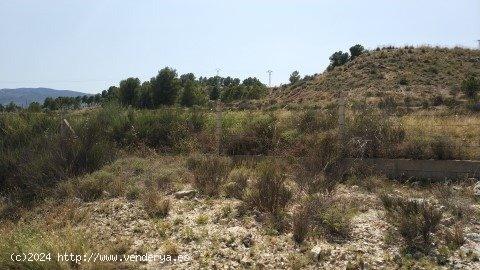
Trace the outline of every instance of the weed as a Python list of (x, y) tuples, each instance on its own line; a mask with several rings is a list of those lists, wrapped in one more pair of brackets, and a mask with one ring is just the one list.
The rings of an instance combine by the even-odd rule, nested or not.
[(249, 180), (251, 180), (253, 176), (253, 172), (251, 170), (241, 167), (243, 168), (237, 168), (232, 170), (229, 174), (226, 182), (223, 188), (225, 193), (227, 197), (242, 199)]
[(231, 162), (229, 158), (224, 157), (210, 156), (203, 156), (199, 157), (193, 157), (188, 159), (191, 161), (187, 161), (187, 165), (193, 172), (195, 176), (194, 181), (194, 185), (199, 191), (208, 196), (215, 196), (219, 194), (220, 188), (224, 181), (228, 173), (230, 166)]
[(261, 211), (267, 212), (274, 215), (281, 213), (290, 199), (292, 195), (291, 191), (287, 188), (285, 175), (282, 172), (281, 166), (275, 161), (263, 161), (258, 166), (257, 171), (258, 177), (252, 182), (251, 186), (247, 189), (247, 193), (245, 195), (245, 201), (255, 208)]
[(171, 206), (170, 200), (168, 198), (164, 198), (161, 194), (155, 191), (149, 191), (143, 196), (142, 197), (142, 203), (146, 212), (152, 217), (158, 217), (162, 218), (167, 216), (170, 210)]
[(209, 218), (208, 217), (207, 215), (202, 215), (204, 214), (197, 216), (196, 221), (195, 219), (196, 224), (200, 225), (204, 225), (204, 224), (208, 223)]
[(406, 251), (411, 252), (419, 251), (424, 253), (430, 249), (432, 240), (430, 235), (437, 231), (442, 215), (442, 211), (435, 205), (427, 201), (410, 199), (383, 194), (380, 196), (387, 213), (388, 220), (397, 228), (399, 233), (405, 241), (406, 247)]

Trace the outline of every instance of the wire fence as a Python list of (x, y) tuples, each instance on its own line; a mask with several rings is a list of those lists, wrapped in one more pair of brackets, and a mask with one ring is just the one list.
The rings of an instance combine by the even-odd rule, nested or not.
[[(310, 108), (293, 110), (283, 109), (273, 110), (266, 113), (274, 114), (283, 111), (302, 114), (313, 112), (314, 117), (327, 113), (333, 114), (337, 118), (335, 127), (338, 131), (339, 140), (343, 146), (354, 150), (356, 157), (379, 157), (425, 159), (445, 159), (480, 160), (480, 114), (454, 114), (430, 112), (405, 114), (400, 115), (387, 113), (375, 106), (364, 106), (360, 109), (352, 107), (344, 98), (339, 98), (336, 106), (332, 106), (328, 109), (320, 108)], [(380, 114), (390, 128), (401, 129), (405, 134), (404, 142), (398, 142), (398, 147), (407, 147), (413, 153), (402, 153), (396, 156), (394, 152), (378, 156), (372, 156), (366, 149), (370, 147), (376, 147), (372, 142), (379, 138), (369, 139), (370, 135), (360, 136), (351, 132), (351, 126), (357, 117), (361, 117), (367, 110), (373, 110)], [(234, 140), (230, 138), (225, 139), (226, 133), (222, 124), (225, 114), (241, 111), (249, 113), (265, 113), (267, 111), (257, 108), (240, 110), (222, 105), (218, 102), (216, 107), (201, 111), (214, 113), (216, 118), (216, 125), (215, 136), (217, 144), (215, 153), (226, 153), (224, 140)], [(273, 137), (269, 144), (275, 146), (277, 138)], [(278, 155), (275, 150), (262, 155)], [(462, 123), (459, 121), (468, 121)], [(394, 148), (393, 144), (390, 149)]]

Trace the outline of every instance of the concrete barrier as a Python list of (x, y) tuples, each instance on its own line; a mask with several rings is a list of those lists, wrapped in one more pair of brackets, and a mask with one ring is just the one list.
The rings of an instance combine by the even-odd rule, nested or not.
[(349, 158), (345, 160), (347, 166), (356, 163), (366, 166), (370, 166), (376, 170), (385, 174), (391, 178), (416, 178), (436, 180), (441, 180), (450, 179), (455, 180), (459, 179), (472, 178), (480, 179), (480, 161), (454, 160), (421, 160), (399, 159), (384, 159), (380, 158), (364, 159), (357, 159)]

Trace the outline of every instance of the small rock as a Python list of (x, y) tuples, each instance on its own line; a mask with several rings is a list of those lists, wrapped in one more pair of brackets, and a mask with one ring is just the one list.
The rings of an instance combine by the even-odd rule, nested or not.
[(174, 197), (178, 199), (183, 198), (191, 198), (195, 196), (197, 192), (197, 191), (193, 189), (191, 190), (187, 190), (179, 191), (174, 193)]
[(244, 246), (248, 248), (252, 246), (254, 242), (253, 241), (252, 234), (251, 233), (247, 234), (242, 240), (242, 244), (243, 242)]
[(322, 261), (327, 260), (331, 253), (331, 251), (330, 249), (323, 246), (314, 246), (310, 251), (310, 257), (315, 261)]
[(241, 259), (240, 264), (241, 262), (242, 266), (249, 268), (253, 265), (253, 261), (249, 258), (246, 256), (245, 256)]
[(478, 181), (475, 185), (473, 189), (474, 193), (475, 196), (480, 197), (480, 181)]

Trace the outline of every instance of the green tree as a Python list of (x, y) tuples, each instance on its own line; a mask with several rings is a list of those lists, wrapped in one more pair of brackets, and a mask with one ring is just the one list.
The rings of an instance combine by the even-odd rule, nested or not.
[(196, 105), (200, 105), (204, 103), (207, 99), (206, 95), (200, 88), (200, 84), (192, 73), (187, 73), (189, 74), (184, 74), (180, 76), (180, 82), (182, 89), (180, 97), (180, 104), (183, 106), (190, 107)]
[(338, 51), (331, 55), (329, 59), (330, 60), (330, 64), (327, 69), (328, 70), (333, 70), (335, 67), (343, 65), (348, 62), (349, 58), (349, 54), (346, 52)]
[[(244, 87), (244, 91), (243, 98), (250, 99), (257, 99), (263, 96), (267, 93), (267, 88), (260, 80), (255, 77), (250, 77), (241, 82)], [(299, 73), (298, 76), (299, 78)]]
[(153, 106), (153, 100), (151, 87), (151, 83), (149, 81), (145, 81), (138, 89), (136, 98), (136, 103), (137, 107), (142, 108), (152, 108)]
[(136, 90), (137, 92), (140, 85), (140, 79), (131, 77), (127, 79), (120, 82), (119, 93), (119, 99), (121, 104), (126, 106), (135, 104)]
[(58, 108), (58, 106), (56, 100), (52, 99), (54, 98), (48, 97), (44, 100), (43, 107), (51, 111), (59, 109)]
[(28, 111), (33, 112), (41, 112), (42, 108), (40, 104), (37, 102), (32, 102), (29, 104)]
[(352, 46), (349, 50), (351, 55), (350, 60), (354, 60), (354, 59), (362, 54), (365, 50), (363, 46), (359, 44)]
[(295, 72), (291, 72), (293, 73), (291, 74), (289, 79), (291, 84), (293, 84), (299, 81), (300, 79), (300, 75), (298, 71), (293, 71)]
[(152, 94), (153, 100), (153, 106), (166, 105), (172, 105), (176, 102), (180, 86), (178, 82), (177, 74), (176, 70), (167, 67), (161, 70), (160, 70), (157, 76), (151, 79)]
[(4, 104), (0, 104), (0, 112), (3, 112), (5, 109), (3, 105)]
[(22, 108), (13, 102), (10, 102), (7, 106), (6, 104), (5, 111), (9, 112), (13, 112), (18, 111)]
[(461, 89), (464, 94), (471, 99), (475, 99), (480, 89), (480, 81), (472, 74), (471, 74), (462, 82), (461, 87)]
[(214, 85), (209, 87), (209, 96), (210, 100), (215, 100), (219, 99), (221, 94), (221, 90), (219, 85)]

